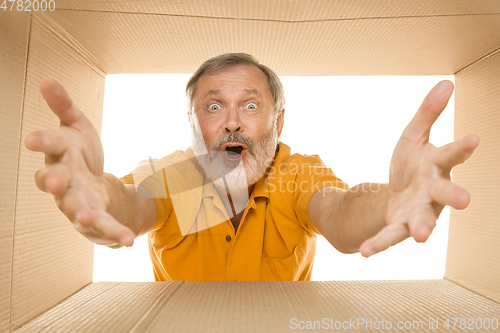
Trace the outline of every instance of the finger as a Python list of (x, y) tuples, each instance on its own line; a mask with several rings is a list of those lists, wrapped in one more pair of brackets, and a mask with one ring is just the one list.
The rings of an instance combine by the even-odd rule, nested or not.
[(391, 246), (396, 244), (400, 242), (409, 237), (409, 231), (407, 225), (402, 223), (396, 223), (394, 224), (390, 224), (385, 227), (374, 236), (367, 240), (360, 246), (360, 250), (361, 254), (365, 257), (369, 257), (372, 255), (385, 250)]
[(128, 228), (115, 220), (112, 216), (105, 212), (91, 209), (88, 205), (83, 194), (79, 191), (73, 190), (68, 190), (66, 194), (58, 200), (56, 200), (59, 208), (68, 219), (74, 224), (75, 228), (81, 232), (90, 232), (113, 242), (117, 242), (121, 245), (129, 246), (133, 245), (135, 234)]
[(73, 191), (65, 195), (58, 203), (59, 208), (74, 225), (77, 230), (81, 232), (91, 232), (95, 238), (95, 236), (104, 238), (120, 244), (120, 245), (131, 246), (135, 237), (134, 233), (129, 228), (118, 222), (107, 213), (103, 211), (92, 210), (87, 204), (83, 196), (80, 192)]
[(472, 134), (466, 136), (459, 140), (450, 143), (437, 149), (436, 160), (436, 164), (446, 170), (451, 170), (455, 166), (464, 162), (470, 157), (479, 144), (479, 136)]
[(40, 80), (40, 90), (49, 107), (54, 113), (60, 119), (61, 123), (69, 126), (73, 125), (75, 126), (87, 124), (88, 120), (81, 110), (74, 104), (65, 88), (55, 79), (47, 76)]
[(437, 217), (435, 212), (431, 205), (428, 204), (421, 207), (414, 213), (410, 217), (408, 223), (409, 228), (410, 232), (410, 236), (414, 238), (418, 242), (425, 242), (431, 234), (436, 224)]
[(84, 196), (82, 192), (73, 188), (67, 188), (65, 195), (59, 198), (56, 198), (56, 202), (58, 207), (61, 211), (71, 222), (76, 223), (80, 220), (79, 216), (81, 211), (90, 211), (90, 207), (88, 206), (87, 201)]
[(62, 196), (66, 191), (68, 187), (70, 176), (69, 170), (66, 165), (58, 163), (56, 164), (50, 165), (40, 170), (35, 173), (35, 182), (37, 187), (41, 190), (52, 194), (56, 197)]
[(441, 113), (445, 108), (453, 92), (454, 86), (451, 81), (446, 80), (438, 83), (428, 94), (423, 101), (420, 107), (413, 118), (403, 132), (402, 137), (406, 138), (413, 141), (428, 141), (430, 130), (432, 126)]
[(60, 131), (57, 130), (53, 131), (37, 131), (29, 133), (26, 137), (24, 141), (25, 145), (29, 150), (38, 152), (42, 152), (46, 154), (53, 155), (61, 155), (65, 151), (67, 147), (66, 142)]
[[(95, 212), (94, 210), (93, 215), (92, 228), (106, 239), (111, 240), (125, 246), (132, 246), (134, 242), (135, 236), (132, 230), (127, 227), (114, 219), (109, 213), (103, 211)], [(84, 225), (88, 224), (88, 221), (84, 221), (83, 222), (84, 218), (82, 218), (80, 223)]]
[(464, 188), (448, 180), (444, 179), (440, 179), (435, 182), (432, 188), (431, 195), (431, 199), (436, 202), (442, 205), (448, 205), (456, 209), (465, 209), (470, 202), (470, 195), (468, 191)]

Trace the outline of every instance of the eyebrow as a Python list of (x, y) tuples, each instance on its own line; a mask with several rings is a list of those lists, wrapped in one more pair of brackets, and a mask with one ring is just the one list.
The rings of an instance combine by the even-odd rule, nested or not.
[(251, 95), (249, 94), (259, 95), (258, 91), (255, 89), (244, 89), (244, 93), (248, 94)]
[(209, 90), (207, 94), (208, 95), (215, 95), (219, 94), (221, 90), (219, 89), (215, 90)]
[[(259, 94), (258, 90), (254, 89), (244, 89), (243, 92), (248, 95), (259, 95)], [(207, 94), (207, 96), (210, 95), (217, 95), (221, 93), (221, 91), (220, 89), (216, 89), (214, 90), (209, 90)]]

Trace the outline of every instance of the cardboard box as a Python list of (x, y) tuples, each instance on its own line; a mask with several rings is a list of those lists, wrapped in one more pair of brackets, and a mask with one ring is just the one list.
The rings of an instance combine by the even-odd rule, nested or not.
[[(2, 141), (0, 223), (0, 332), (25, 331), (115, 331), (120, 332), (193, 331), (285, 331), (310, 325), (327, 317), (333, 326), (361, 318), (372, 322), (372, 328), (361, 326), (360, 330), (381, 330), (382, 321), (390, 321), (394, 330), (399, 321), (424, 324), (418, 330), (433, 332), (436, 318), (440, 330), (447, 319), (458, 318), (474, 318), (473, 325), (487, 325), (483, 319), (500, 320), (500, 248), (497, 241), (500, 237), (500, 178), (498, 174), (500, 163), (500, 3), (496, 0), (385, 1), (265, 1), (196, 0), (178, 1), (56, 1), (56, 11), (20, 11), (18, 5), (7, 2), (7, 10), (0, 9), (0, 93)], [(431, 75), (454, 74), (456, 83), (455, 136), (459, 138), (468, 133), (478, 133), (482, 142), (472, 159), (454, 170), (453, 179), (468, 189), (474, 199), (465, 211), (452, 211), (445, 279), (432, 281), (302, 282), (222, 282), (92, 283), (93, 245), (77, 233), (57, 209), (51, 196), (36, 190), (32, 174), (44, 165), (43, 155), (29, 152), (22, 143), (26, 135), (33, 130), (55, 128), (59, 122), (46, 105), (38, 89), (39, 78), (49, 74), (59, 80), (100, 130), (105, 75), (121, 73), (191, 73), (207, 58), (223, 52), (249, 52), (282, 75)], [(459, 320), (454, 329), (465, 331)]]

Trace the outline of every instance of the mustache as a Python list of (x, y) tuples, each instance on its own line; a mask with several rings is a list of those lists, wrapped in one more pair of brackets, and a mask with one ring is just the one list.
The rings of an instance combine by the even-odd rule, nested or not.
[(255, 157), (255, 142), (250, 138), (246, 137), (243, 135), (239, 133), (233, 133), (231, 134), (226, 134), (221, 137), (213, 144), (212, 149), (214, 151), (219, 151), (222, 145), (229, 142), (234, 143), (240, 143), (246, 145), (250, 154)]

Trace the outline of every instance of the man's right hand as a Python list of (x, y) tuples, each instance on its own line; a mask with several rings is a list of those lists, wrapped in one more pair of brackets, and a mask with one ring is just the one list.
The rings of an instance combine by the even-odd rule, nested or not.
[(110, 201), (107, 181), (103, 173), (103, 167), (104, 157), (102, 145), (98, 133), (90, 121), (71, 99), (68, 93), (61, 84), (51, 77), (44, 77), (40, 82), (40, 90), (49, 107), (60, 120), (61, 124), (57, 130), (37, 131), (28, 134), (24, 142), (28, 150), (45, 153), (45, 167), (35, 173), (36, 184), (39, 189), (53, 195), (58, 207), (73, 224), (78, 231), (95, 243), (112, 247), (129, 246), (133, 244), (135, 235), (132, 230), (119, 222), (107, 211)]

